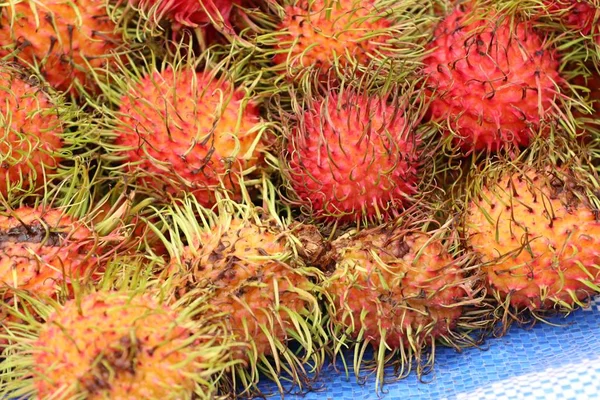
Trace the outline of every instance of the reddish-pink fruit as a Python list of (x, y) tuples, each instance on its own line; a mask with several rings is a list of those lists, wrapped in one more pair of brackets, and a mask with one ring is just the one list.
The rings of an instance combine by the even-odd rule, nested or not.
[(403, 114), (402, 106), (387, 105), (386, 99), (345, 92), (341, 94), (329, 94), (324, 98), (308, 102), (307, 109), (295, 120), (287, 136), (287, 151), (283, 156), (287, 163), (285, 170), (292, 192), (292, 201), (307, 209), (313, 218), (339, 222), (384, 220), (396, 214), (416, 191), (419, 156), (417, 148), (419, 141)]
[(442, 21), (435, 31), (435, 36), (428, 48), (432, 51), (424, 60), (424, 72), (428, 79), (426, 84), (431, 101), (430, 112), (432, 120), (440, 123), (446, 134), (451, 134), (464, 151), (481, 150), (496, 151), (509, 145), (526, 146), (534, 136), (539, 133), (542, 122), (551, 118), (557, 93), (557, 87), (562, 81), (557, 69), (559, 65), (555, 52), (548, 48), (542, 37), (525, 22), (511, 23), (508, 18), (495, 14), (483, 17), (478, 15), (478, 11), (459, 7)]
[(212, 22), (218, 24), (223, 21), (227, 27), (231, 26), (230, 21), (230, 17), (234, 6), (240, 3), (240, 0), (138, 0), (132, 0), (130, 1), (146, 11), (152, 11), (158, 19), (166, 19), (185, 26), (196, 27), (206, 25)]
[(156, 71), (131, 84), (127, 93), (122, 97), (116, 127), (116, 144), (129, 173), (138, 173), (139, 181), (155, 191), (165, 191), (177, 195), (187, 192), (192, 193), (203, 206), (214, 205), (216, 188), (224, 188), (229, 191), (232, 198), (241, 198), (240, 180), (261, 166), (266, 145), (263, 139), (264, 127), (255, 104), (248, 98), (243, 90), (235, 88), (228, 80), (213, 78), (209, 72), (197, 72), (191, 68), (184, 68), (177, 71), (169, 68), (162, 72)]
[(600, 6), (594, 5), (589, 1), (556, 0), (545, 1), (545, 11), (552, 16), (556, 16), (567, 29), (571, 29), (579, 34), (586, 35), (593, 34), (597, 43), (600, 44)]

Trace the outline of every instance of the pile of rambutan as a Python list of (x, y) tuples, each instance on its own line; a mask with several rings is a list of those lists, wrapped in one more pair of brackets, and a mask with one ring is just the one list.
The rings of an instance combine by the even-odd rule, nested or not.
[(70, 399), (214, 399), (260, 397), (263, 380), (273, 381), (280, 394), (314, 390), (322, 386), (321, 373), (327, 362), (342, 366), (359, 380), (372, 373), (376, 393), (392, 371), (396, 379), (418, 378), (434, 369), (436, 347), (478, 347), (487, 337), (585, 307), (600, 291), (600, 4), (596, 1), (418, 0), (7, 0), (0, 9), (0, 397)]

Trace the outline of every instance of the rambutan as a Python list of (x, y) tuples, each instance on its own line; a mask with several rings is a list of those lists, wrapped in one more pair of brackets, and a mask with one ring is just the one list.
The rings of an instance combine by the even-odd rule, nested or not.
[(59, 98), (54, 98), (40, 87), (35, 80), (28, 79), (25, 71), (15, 66), (0, 62), (0, 125), (2, 125), (3, 135), (0, 145), (0, 194), (6, 198), (36, 190), (47, 182), (48, 176), (56, 170), (60, 156), (59, 150), (63, 147), (62, 136), (64, 127), (63, 120), (68, 109), (60, 103)]
[[(323, 283), (323, 288), (332, 299), (329, 309), (329, 331), (333, 341), (334, 356), (339, 357), (346, 346), (352, 345), (355, 349), (354, 372), (358, 378), (361, 369), (365, 367), (364, 352), (367, 346), (373, 346), (375, 351), (373, 366), (377, 371), (378, 384), (384, 381), (384, 368), (395, 361), (402, 376), (410, 372), (412, 365), (416, 363), (418, 376), (433, 366), (434, 348), (437, 340), (457, 348), (470, 343), (466, 306), (480, 304), (483, 298), (477, 272), (470, 269), (468, 256), (463, 255), (452, 256), (451, 236), (443, 237), (443, 233), (451, 233), (449, 229), (427, 232), (419, 230), (418, 225), (403, 227), (399, 224), (395, 226), (382, 226), (357, 232), (352, 230), (335, 240), (327, 257), (329, 274)], [(423, 354), (428, 352), (428, 356), (425, 360)]]
[(416, 192), (419, 181), (418, 170), (420, 165), (419, 138), (413, 129), (416, 124), (406, 112), (407, 108), (398, 99), (394, 105), (388, 105), (384, 96), (360, 94), (349, 90), (331, 93), (316, 99), (307, 99), (301, 110), (287, 120), (281, 159), (283, 173), (289, 187), (289, 201), (317, 220), (336, 221), (341, 223), (356, 222), (370, 222), (388, 219), (402, 210)]
[[(23, 312), (28, 311), (32, 319), (38, 317), (27, 308), (27, 304), (18, 300), (20, 292), (28, 293), (46, 301), (60, 297), (69, 298), (73, 293), (73, 288), (97, 278), (102, 266), (100, 253), (101, 246), (99, 236), (86, 225), (85, 221), (69, 216), (59, 209), (41, 206), (36, 208), (24, 207), (0, 214), (0, 297), (3, 305), (0, 309), (0, 324), (4, 325), (9, 321), (19, 321), (10, 310)], [(7, 343), (8, 338), (0, 339), (0, 351)], [(0, 326), (0, 334), (5, 329)]]
[[(256, 2), (257, 7), (247, 14), (247, 27), (241, 31), (240, 37), (254, 46), (243, 46), (250, 51), (260, 69), (257, 68), (266, 90), (275, 91), (282, 89), (285, 95), (286, 86), (293, 85), (301, 87), (312, 84), (315, 78), (322, 82), (334, 82), (366, 76), (380, 82), (392, 80), (399, 81), (416, 70), (423, 55), (425, 40), (431, 19), (427, 14), (430, 5), (411, 0), (405, 1), (375, 0), (286, 0), (279, 2)], [(258, 53), (253, 48), (261, 49)]]
[(98, 72), (106, 67), (116, 56), (111, 53), (118, 48), (121, 42), (116, 26), (108, 16), (105, 3), (99, 0), (46, 0), (42, 2), (33, 0), (10, 0), (0, 6), (0, 56), (12, 58), (39, 71), (53, 88), (79, 96), (82, 91), (96, 92)]
[[(575, 128), (575, 132), (578, 138), (585, 143), (591, 143), (600, 139), (600, 73), (594, 69), (592, 64), (589, 69), (585, 64), (583, 68), (573, 68), (573, 76), (570, 81), (578, 96), (578, 102), (574, 103), (571, 110), (574, 121), (570, 122), (576, 124)], [(594, 150), (598, 147), (592, 144), (590, 148)]]
[(24, 207), (0, 214), (0, 281), (3, 286), (30, 291), (40, 295), (52, 296), (66, 287), (73, 280), (80, 280), (90, 276), (98, 266), (99, 259), (94, 254), (99, 242), (98, 236), (86, 226), (84, 222), (73, 218), (58, 209), (41, 207), (35, 208)]
[(240, 199), (240, 185), (251, 182), (254, 177), (259, 176), (264, 165), (263, 158), (268, 146), (267, 139), (268, 124), (261, 119), (257, 106), (243, 87), (235, 87), (226, 77), (216, 78), (213, 71), (196, 72), (193, 66), (169, 67), (159, 71), (150, 66), (148, 74), (137, 71), (121, 79), (122, 95), (118, 102), (118, 112), (109, 112), (109, 128), (115, 142), (106, 145), (114, 160), (122, 165), (118, 169), (129, 175), (128, 180), (149, 191), (151, 195), (168, 193), (174, 196), (191, 193), (205, 206), (211, 206), (215, 202), (214, 190), (226, 190), (231, 198)]
[(563, 25), (565, 29), (571, 30), (578, 35), (588, 36), (592, 36), (597, 44), (600, 45), (600, 12), (600, 4), (585, 0), (581, 1), (563, 0), (544, 0), (544, 12), (540, 11), (535, 17), (540, 17), (549, 16), (550, 18), (559, 20)]
[(600, 224), (598, 220), (596, 207), (590, 201), (587, 179), (581, 168), (570, 170), (566, 168), (538, 168), (524, 166), (520, 168), (500, 169), (496, 177), (491, 171), (467, 205), (464, 230), (468, 246), (479, 255), (490, 291), (504, 310), (531, 311), (535, 314), (559, 309), (569, 311), (578, 305), (583, 306), (590, 296), (600, 292), (600, 253), (598, 249), (600, 238)]
[(140, 9), (142, 13), (156, 24), (162, 19), (166, 19), (182, 26), (194, 27), (205, 26), (212, 23), (216, 25), (223, 24), (231, 29), (230, 16), (235, 6), (239, 4), (241, 0), (133, 0), (129, 0), (131, 4)]
[(292, 384), (302, 386), (309, 384), (307, 366), (317, 371), (322, 364), (324, 336), (318, 299), (318, 282), (322, 276), (318, 269), (307, 266), (299, 256), (297, 249), (301, 244), (293, 231), (286, 228), (286, 222), (276, 215), (273, 201), (274, 189), (269, 183), (269, 188), (265, 200), (265, 207), (257, 208), (249, 203), (247, 197), (243, 205), (223, 200), (218, 203), (218, 214), (203, 208), (190, 198), (181, 205), (174, 207), (170, 217), (173, 227), (171, 238), (185, 238), (187, 244), (176, 240), (166, 244), (173, 257), (164, 274), (168, 282), (158, 281), (160, 287), (170, 287), (176, 296), (189, 292), (195, 298), (202, 298), (202, 304), (209, 305), (217, 312), (225, 312), (227, 329), (236, 342), (247, 344), (231, 352), (232, 360), (243, 360), (247, 368), (235, 371), (235, 380), (241, 387), (233, 390), (242, 396), (254, 392), (260, 370), (276, 382), (283, 393), (284, 389), (278, 371), (286, 371)]
[(44, 322), (31, 321), (29, 326), (21, 325), (22, 332), (6, 350), (4, 360), (0, 361), (0, 371), (3, 381), (0, 392), (4, 396), (19, 396), (62, 399), (177, 399), (188, 398), (215, 399), (214, 387), (210, 382), (211, 375), (218, 372), (225, 345), (214, 346), (215, 329), (191, 322), (185, 309), (161, 303), (156, 296), (149, 293), (142, 294), (131, 291), (100, 291), (78, 297), (61, 304), (55, 303), (45, 309)]
[(286, 6), (283, 19), (279, 25), (279, 30), (273, 63), (287, 67), (281, 70), (293, 73), (313, 66), (326, 72), (335, 65), (343, 69), (354, 62), (363, 66), (368, 65), (375, 56), (387, 57), (391, 55), (390, 43), (393, 38), (391, 28), (393, 21), (387, 18), (386, 12), (377, 8), (374, 1), (368, 0), (342, 2), (334, 0), (318, 0), (314, 1), (302, 0)]
[(532, 138), (544, 133), (546, 125), (553, 119), (560, 86), (563, 82), (558, 70), (557, 54), (532, 27), (529, 22), (510, 19), (508, 15), (483, 9), (481, 5), (472, 8), (463, 5), (458, 7), (439, 24), (428, 47), (430, 51), (424, 60), (423, 74), (427, 77), (426, 88), (431, 100), (430, 111), (432, 120), (465, 151), (482, 150), (495, 151), (508, 146), (527, 146)]

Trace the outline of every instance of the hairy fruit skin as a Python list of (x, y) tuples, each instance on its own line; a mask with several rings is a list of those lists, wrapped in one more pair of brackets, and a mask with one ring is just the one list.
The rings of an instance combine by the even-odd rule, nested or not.
[(336, 220), (342, 222), (383, 220), (392, 216), (409, 202), (409, 197), (415, 193), (418, 180), (419, 152), (417, 148), (419, 141), (403, 115), (401, 108), (387, 105), (384, 99), (370, 98), (365, 95), (355, 95), (346, 93), (341, 95), (331, 94), (325, 98), (309, 103), (306, 110), (296, 119), (286, 137), (287, 152), (282, 155), (286, 165), (284, 173), (292, 189), (292, 201), (304, 208), (314, 219)]
[(453, 329), (462, 313), (462, 306), (456, 306), (468, 295), (465, 289), (463, 272), (439, 240), (422, 233), (410, 233), (402, 237), (391, 229), (376, 228), (370, 231), (363, 231), (351, 237), (342, 237), (333, 242), (335, 268), (323, 285), (333, 300), (334, 309), (330, 311), (334, 333), (337, 327), (354, 339), (369, 340), (376, 348), (384, 344), (391, 350), (412, 349), (416, 354), (438, 337), (446, 335)]
[(386, 45), (392, 38), (392, 32), (385, 32), (393, 23), (385, 17), (385, 11), (377, 9), (373, 0), (354, 0), (350, 1), (328, 0), (318, 0), (314, 1), (300, 0), (285, 7), (284, 17), (280, 24), (275, 48), (277, 52), (273, 58), (274, 64), (287, 67), (280, 72), (297, 74), (306, 68), (314, 66), (319, 69), (322, 74), (326, 74), (336, 63), (342, 68), (349, 67), (355, 62), (363, 66), (370, 65), (371, 57), (381, 51), (386, 55)]
[(130, 0), (130, 2), (147, 12), (152, 11), (156, 16), (170, 20), (184, 26), (194, 27), (203, 26), (211, 23), (211, 20), (217, 23), (223, 20), (226, 26), (231, 26), (230, 21), (230, 16), (235, 5), (240, 4), (241, 0), (137, 0)]
[(556, 55), (544, 42), (543, 38), (526, 22), (518, 22), (512, 26), (508, 18), (478, 17), (476, 10), (464, 10), (459, 7), (442, 21), (436, 29), (433, 40), (428, 47), (432, 51), (424, 60), (424, 73), (427, 78), (426, 87), (431, 98), (430, 113), (433, 121), (441, 123), (446, 134), (453, 136), (455, 142), (465, 151), (496, 151), (509, 145), (526, 146), (538, 132), (543, 123), (551, 117), (554, 100), (557, 95), (557, 86), (563, 83), (558, 71), (559, 64)]
[(42, 2), (27, 0), (18, 2), (10, 0), (8, 4), (0, 8), (0, 51), (0, 56), (16, 56), (17, 60), (27, 65), (38, 66), (41, 73), (51, 86), (58, 90), (67, 91), (74, 95), (78, 95), (79, 91), (76, 85), (81, 85), (85, 90), (94, 93), (98, 90), (97, 83), (92, 72), (101, 69), (115, 57), (109, 53), (118, 48), (121, 42), (120, 36), (115, 33), (115, 25), (108, 16), (104, 2), (100, 0), (46, 0)]
[(249, 359), (273, 354), (279, 351), (273, 347), (271, 339), (286, 344), (291, 338), (287, 330), (295, 330), (289, 311), (302, 315), (312, 308), (314, 299), (307, 299), (297, 291), (309, 293), (313, 290), (312, 275), (303, 267), (294, 263), (292, 254), (281, 231), (276, 226), (264, 225), (236, 217), (227, 226), (218, 225), (211, 230), (200, 233), (197, 244), (185, 248), (179, 260), (173, 260), (168, 268), (169, 276), (175, 275), (176, 286), (181, 294), (189, 290), (200, 289), (208, 292), (207, 301), (219, 312), (224, 312), (229, 315), (227, 325), (235, 340), (241, 343), (251, 343), (254, 350), (250, 356), (247, 349), (240, 348), (239, 352), (234, 352), (234, 358)]
[(509, 301), (512, 306), (519, 309), (542, 310), (560, 305), (571, 307), (595, 293), (600, 281), (600, 223), (588, 206), (575, 199), (568, 182), (563, 182), (549, 174), (531, 170), (524, 173), (510, 174), (501, 177), (497, 183), (484, 187), (479, 197), (469, 204), (466, 220), (466, 233), (469, 246), (480, 255), (484, 263), (482, 267), (487, 276), (488, 285), (500, 302)]
[(545, 4), (545, 12), (552, 16), (556, 16), (563, 24), (566, 28), (571, 29), (575, 32), (582, 35), (588, 35), (593, 34), (597, 44), (600, 45), (600, 29), (594, 27), (600, 25), (600, 5), (595, 6), (589, 1), (555, 0), (548, 0), (544, 2)]
[(177, 321), (177, 314), (175, 310), (159, 304), (149, 295), (131, 296), (125, 293), (98, 292), (86, 296), (79, 301), (71, 300), (51, 314), (42, 328), (34, 345), (39, 350), (34, 353), (34, 364), (35, 387), (40, 398), (55, 396), (68, 388), (68, 396), (86, 395), (87, 399), (100, 399), (109, 398), (117, 400), (142, 399), (173, 399), (186, 398), (194, 391), (194, 381), (189, 375), (195, 372), (194, 363), (188, 362), (192, 348), (189, 343), (191, 332)]
[(98, 259), (95, 255), (96, 235), (81, 222), (66, 215), (60, 210), (23, 207), (13, 211), (9, 214), (0, 215), (0, 282), (6, 287), (30, 291), (37, 295), (54, 297), (66, 284), (67, 289), (73, 279), (86, 279), (98, 266)]
[(218, 188), (224, 187), (234, 199), (240, 199), (239, 180), (249, 170), (261, 167), (266, 144), (263, 137), (263, 127), (257, 107), (246, 99), (243, 90), (234, 88), (228, 81), (214, 79), (208, 72), (199, 73), (190, 68), (178, 71), (168, 68), (163, 72), (155, 72), (142, 78), (138, 83), (132, 84), (128, 92), (122, 97), (115, 131), (116, 137), (115, 141), (130, 173), (141, 172), (140, 180), (154, 190), (164, 190), (177, 196), (190, 191), (203, 206), (212, 206), (215, 200), (214, 191)]
[(57, 168), (59, 160), (59, 152), (63, 145), (61, 136), (63, 132), (59, 107), (53, 103), (50, 96), (37, 87), (31, 84), (18, 74), (16, 69), (0, 63), (0, 123), (2, 135), (0, 139), (0, 194), (6, 196), (10, 193), (22, 191), (35, 190), (44, 184), (48, 174)]

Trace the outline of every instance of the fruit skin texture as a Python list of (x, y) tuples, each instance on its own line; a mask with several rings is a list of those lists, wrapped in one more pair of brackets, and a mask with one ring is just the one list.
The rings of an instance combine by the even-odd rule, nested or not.
[(261, 166), (266, 145), (263, 135), (263, 127), (257, 107), (251, 102), (245, 103), (247, 99), (242, 89), (236, 89), (227, 81), (219, 81), (211, 77), (209, 72), (195, 72), (191, 67), (177, 71), (169, 67), (162, 73), (156, 71), (131, 86), (128, 92), (122, 97), (115, 132), (117, 136), (115, 141), (130, 173), (141, 172), (140, 180), (154, 190), (164, 190), (175, 195), (190, 191), (203, 206), (210, 206), (215, 202), (214, 192), (220, 185), (220, 180), (233, 199), (240, 199), (239, 180), (244, 171)]
[(393, 25), (390, 20), (384, 18), (385, 12), (377, 9), (374, 0), (354, 0), (350, 1), (322, 0), (311, 1), (300, 0), (285, 7), (285, 14), (278, 28), (277, 44), (274, 48), (278, 51), (273, 58), (274, 64), (286, 66), (281, 72), (290, 72), (295, 75), (301, 72), (304, 68), (315, 66), (324, 74), (335, 65), (335, 60), (339, 57), (338, 64), (341, 68), (350, 66), (352, 61), (364, 66), (370, 65), (370, 56), (383, 52), (386, 56), (386, 43), (392, 39), (392, 31), (385, 31)]
[(334, 93), (308, 104), (306, 110), (295, 120), (286, 136), (286, 151), (281, 158), (285, 161), (284, 173), (291, 188), (291, 201), (302, 207), (314, 218), (340, 222), (384, 220), (392, 216), (410, 200), (406, 198), (415, 193), (418, 179), (417, 170), (419, 163), (418, 138), (413, 133), (400, 108), (387, 105), (383, 98), (370, 98), (362, 94), (352, 94), (348, 91), (341, 95)]
[(118, 48), (121, 41), (120, 36), (114, 33), (115, 25), (107, 15), (104, 2), (100, 0), (50, 0), (38, 1), (26, 0), (18, 2), (11, 0), (6, 5), (0, 8), (0, 49), (0, 56), (11, 56), (16, 51), (17, 60), (26, 65), (38, 65), (41, 73), (51, 86), (62, 91), (68, 91), (74, 95), (78, 95), (79, 91), (74, 84), (82, 85), (84, 89), (93, 93), (97, 91), (97, 85), (91, 70), (102, 69), (111, 58), (109, 52)]
[(431, 99), (430, 112), (432, 120), (441, 123), (446, 134), (453, 136), (455, 142), (466, 152), (483, 150), (496, 151), (509, 145), (526, 146), (537, 133), (542, 123), (551, 117), (552, 105), (557, 92), (556, 86), (563, 82), (558, 72), (558, 58), (528, 22), (519, 22), (512, 28), (507, 18), (493, 14), (484, 18), (477, 15), (480, 10), (468, 11), (459, 7), (442, 21), (435, 31), (434, 38), (427, 48), (433, 51), (424, 59), (424, 73), (427, 78), (426, 86)]
[[(309, 294), (316, 287), (311, 281), (316, 275), (296, 261), (280, 228), (264, 220), (261, 224), (242, 218), (234, 218), (226, 225), (220, 224), (198, 235), (198, 243), (185, 248), (179, 260), (173, 260), (167, 269), (169, 276), (173, 276), (180, 294), (196, 288), (209, 293), (207, 300), (215, 310), (230, 315), (226, 326), (239, 343), (251, 343), (253, 350), (242, 348), (232, 354), (234, 358), (249, 359), (280, 352), (272, 347), (270, 339), (284, 344), (291, 339), (287, 329), (295, 330), (292, 318), (285, 309), (305, 317), (307, 313), (312, 313), (316, 299)], [(277, 301), (274, 295), (277, 287)]]
[(462, 270), (441, 242), (428, 234), (413, 232), (404, 235), (390, 228), (380, 227), (366, 230), (352, 236), (342, 236), (332, 244), (335, 267), (322, 286), (332, 298), (333, 308), (330, 313), (333, 335), (349, 334), (353, 339), (369, 340), (376, 348), (384, 343), (392, 350), (400, 350), (418, 355), (423, 347), (430, 344), (435, 338), (446, 335), (455, 327), (464, 307), (456, 305), (467, 297), (465, 278)]
[(47, 174), (56, 169), (59, 161), (59, 152), (63, 145), (61, 137), (63, 129), (60, 117), (61, 110), (43, 90), (28, 82), (18, 69), (8, 65), (0, 63), (0, 123), (2, 135), (0, 142), (0, 193), (4, 196), (21, 191), (34, 190), (44, 184)]
[[(559, 0), (553, 0), (549, 1), (545, 1), (545, 12), (551, 15), (555, 15), (559, 18), (566, 28), (571, 29), (579, 35), (591, 35), (595, 24), (600, 24), (600, 15), (598, 12), (600, 6), (594, 6), (591, 2), (585, 1)], [(600, 30), (596, 29), (593, 33), (596, 43), (600, 45)]]
[(177, 322), (177, 311), (158, 304), (150, 295), (138, 295), (134, 297), (126, 293), (97, 292), (84, 297), (78, 302), (73, 299), (52, 313), (42, 328), (34, 345), (34, 369), (35, 385), (39, 398), (48, 398), (61, 392), (66, 399), (85, 394), (87, 399), (103, 399), (108, 398), (118, 400), (143, 399), (177, 399), (189, 397), (194, 389), (194, 380), (189, 375), (194, 372), (194, 363), (186, 361), (192, 349), (188, 342), (192, 332)]
[(26, 290), (42, 296), (55, 296), (64, 286), (68, 288), (72, 279), (85, 279), (97, 269), (99, 260), (95, 255), (97, 236), (81, 222), (66, 215), (61, 210), (23, 207), (8, 214), (0, 215), (0, 282), (6, 287)]
[(580, 300), (584, 300), (596, 292), (589, 284), (599, 286), (600, 279), (600, 222), (596, 219), (592, 210), (586, 205), (577, 201), (573, 195), (572, 182), (562, 182), (548, 173), (529, 170), (523, 172), (501, 176), (497, 183), (485, 186), (479, 196), (469, 204), (466, 219), (467, 244), (480, 255), (489, 288), (500, 301), (509, 300), (511, 305), (518, 309), (543, 310), (559, 305), (571, 308)]
[(151, 11), (157, 16), (168, 19), (184, 26), (197, 27), (211, 23), (211, 19), (218, 23), (222, 19), (226, 26), (230, 27), (230, 16), (234, 6), (240, 4), (241, 0), (158, 0), (130, 0), (131, 3), (146, 11)]

